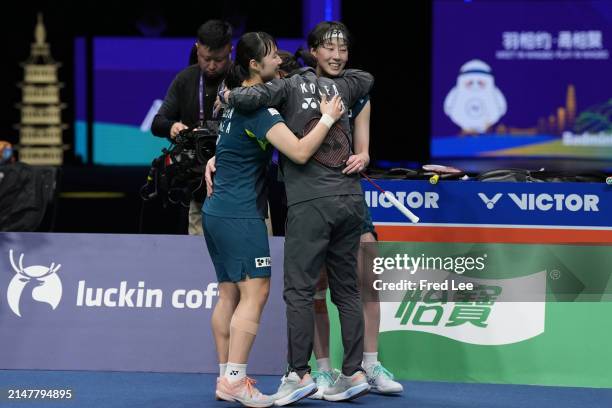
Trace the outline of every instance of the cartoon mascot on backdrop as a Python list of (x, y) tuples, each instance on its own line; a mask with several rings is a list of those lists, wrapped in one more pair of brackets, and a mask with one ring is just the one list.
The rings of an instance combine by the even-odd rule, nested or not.
[(502, 117), (507, 112), (507, 106), (505, 98), (500, 90), (496, 87), (490, 66), (480, 60), (475, 59), (469, 61), (462, 66), (455, 87), (451, 89), (444, 101), (444, 111), (456, 125), (460, 127), (465, 134), (477, 134), (484, 133)]

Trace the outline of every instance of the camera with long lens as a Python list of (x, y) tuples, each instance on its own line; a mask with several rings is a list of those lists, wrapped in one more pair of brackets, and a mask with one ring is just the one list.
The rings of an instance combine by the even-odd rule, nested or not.
[(171, 147), (162, 149), (162, 155), (154, 159), (148, 174), (146, 184), (140, 188), (140, 194), (144, 201), (156, 198), (160, 198), (164, 207), (169, 203), (188, 207), (192, 199), (203, 201), (206, 191), (204, 179), (204, 171), (207, 161), (215, 155), (216, 144), (218, 137), (218, 121), (208, 121), (202, 126), (182, 130), (175, 138)]

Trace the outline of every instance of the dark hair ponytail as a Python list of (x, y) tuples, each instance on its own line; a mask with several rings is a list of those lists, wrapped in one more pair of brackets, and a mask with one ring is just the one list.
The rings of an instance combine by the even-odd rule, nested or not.
[(302, 67), (298, 62), (293, 54), (287, 51), (283, 50), (278, 50), (278, 56), (280, 57), (282, 62), (279, 66), (279, 71), (281, 71), (288, 74)]
[(317, 64), (317, 62), (315, 58), (311, 55), (309, 50), (302, 47), (301, 47), (299, 48), (298, 48), (294, 55), (297, 61), (301, 61), (304, 66), (308, 66), (314, 68), (316, 68)]
[(242, 82), (249, 78), (249, 71), (242, 66), (235, 63), (231, 64), (228, 70), (226, 77), (224, 81), (228, 89), (232, 89), (241, 86)]
[(241, 86), (242, 82), (250, 78), (249, 64), (252, 59), (260, 63), (265, 56), (271, 53), (277, 46), (273, 37), (264, 32), (249, 32), (242, 35), (236, 46), (236, 53), (234, 62), (228, 71), (225, 81), (227, 87), (230, 89)]

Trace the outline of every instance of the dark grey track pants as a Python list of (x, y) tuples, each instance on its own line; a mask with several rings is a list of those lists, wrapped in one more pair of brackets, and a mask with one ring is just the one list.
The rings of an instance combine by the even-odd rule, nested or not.
[(308, 363), (313, 349), (314, 327), (314, 317), (313, 300), (322, 265), (326, 265), (332, 302), (336, 305), (339, 311), (344, 352), (342, 372), (346, 375), (351, 375), (361, 368), (363, 349), (364, 326), (363, 315), (357, 276), (357, 257), (364, 214), (363, 197), (359, 195), (343, 195), (319, 198), (291, 205), (288, 210), (284, 256), (284, 298), (286, 305), (288, 345), (288, 371), (296, 371), (301, 377), (310, 370)]

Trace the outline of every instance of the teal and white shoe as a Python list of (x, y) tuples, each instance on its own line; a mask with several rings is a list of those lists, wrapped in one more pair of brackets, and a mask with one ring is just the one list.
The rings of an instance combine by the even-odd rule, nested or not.
[(370, 387), (367, 381), (366, 376), (362, 371), (358, 371), (349, 377), (341, 373), (336, 380), (335, 383), (324, 392), (323, 398), (328, 401), (345, 401), (354, 399), (366, 394), (369, 391)]
[(371, 391), (382, 394), (394, 394), (403, 392), (403, 385), (396, 381), (395, 382), (393, 374), (383, 367), (381, 363), (379, 362), (374, 365), (366, 368), (367, 381), (371, 387)]
[(301, 379), (297, 373), (292, 372), (287, 375), (283, 376), (278, 391), (272, 397), (276, 406), (282, 406), (294, 403), (317, 392), (317, 387), (310, 374), (306, 373)]
[(333, 369), (329, 371), (313, 371), (312, 376), (317, 386), (317, 392), (311, 395), (309, 398), (314, 399), (323, 399), (323, 393), (329, 388), (333, 385), (340, 373), (338, 369)]

